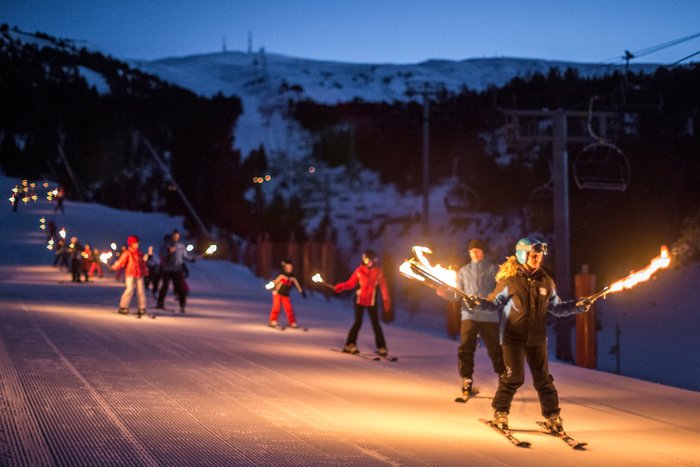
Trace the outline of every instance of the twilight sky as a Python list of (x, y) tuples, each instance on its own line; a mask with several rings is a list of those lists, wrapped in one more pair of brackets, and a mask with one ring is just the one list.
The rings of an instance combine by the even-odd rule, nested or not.
[[(248, 30), (252, 32), (253, 48), (265, 47), (268, 52), (308, 58), (356, 62), (380, 62), (411, 63), (433, 58), (458, 59), (501, 56), (538, 58), (593, 62), (613, 62), (626, 49), (633, 52), (700, 32), (700, 0), (343, 0), (0, 0), (0, 21), (30, 32), (41, 31), (55, 36), (81, 39), (119, 58), (153, 59), (221, 51), (224, 36), (229, 50), (246, 50)], [(700, 50), (700, 36), (680, 45), (640, 58), (640, 62), (671, 63)]]

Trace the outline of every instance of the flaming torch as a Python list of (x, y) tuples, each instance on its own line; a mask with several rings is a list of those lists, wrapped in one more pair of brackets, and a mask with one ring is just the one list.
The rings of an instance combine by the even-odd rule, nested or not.
[(457, 287), (457, 275), (456, 271), (442, 267), (441, 265), (431, 265), (425, 254), (433, 253), (429, 248), (421, 246), (415, 246), (412, 248), (414, 257), (403, 262), (399, 268), (400, 273), (406, 278), (420, 282), (422, 284), (435, 289), (445, 289), (455, 294), (465, 300), (469, 304), (474, 306), (477, 302), (476, 297), (466, 294)]
[(216, 252), (218, 248), (216, 244), (211, 244), (205, 251), (205, 255), (209, 256)]
[(665, 245), (661, 247), (659, 256), (653, 258), (648, 266), (638, 271), (632, 273), (626, 277), (619, 280), (606, 287), (599, 292), (579, 301), (580, 303), (586, 300), (592, 303), (601, 298), (605, 298), (608, 294), (621, 291), (626, 289), (630, 289), (640, 283), (649, 280), (656, 271), (669, 267), (671, 260), (668, 249)]
[(102, 263), (107, 264), (109, 259), (113, 256), (113, 254), (110, 250), (110, 252), (107, 252), (100, 254), (99, 258)]
[(274, 281), (270, 281), (265, 285), (265, 289), (268, 290), (273, 290), (275, 288), (275, 284)]
[(325, 282), (320, 274), (321, 273), (317, 273), (313, 275), (311, 279), (314, 283), (322, 285), (332, 290), (336, 290), (335, 289), (332, 285)]

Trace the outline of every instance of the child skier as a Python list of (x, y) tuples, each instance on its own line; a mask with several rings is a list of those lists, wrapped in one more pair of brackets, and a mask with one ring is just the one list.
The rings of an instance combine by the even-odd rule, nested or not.
[(388, 352), (385, 340), (379, 321), (376, 298), (378, 286), (381, 290), (384, 312), (389, 313), (391, 309), (391, 301), (382, 269), (377, 266), (377, 255), (374, 250), (368, 249), (362, 254), (362, 264), (358, 266), (346, 282), (339, 283), (334, 286), (335, 293), (353, 289), (360, 284), (356, 292), (355, 305), (355, 317), (354, 322), (348, 334), (344, 351), (353, 354), (359, 353), (356, 343), (359, 331), (363, 322), (364, 309), (368, 311), (375, 336), (378, 355), (387, 356)]
[(129, 307), (134, 291), (134, 287), (136, 287), (138, 307), (138, 317), (141, 318), (146, 312), (146, 301), (144, 279), (148, 274), (147, 268), (143, 258), (143, 254), (139, 249), (139, 241), (138, 237), (131, 235), (127, 239), (128, 248), (120, 255), (118, 260), (112, 265), (111, 270), (117, 270), (124, 269), (125, 273), (125, 288), (120, 301), (119, 314), (129, 314)]
[(546, 428), (556, 432), (563, 432), (558, 395), (548, 368), (546, 321), (548, 313), (558, 317), (567, 316), (587, 311), (591, 303), (584, 299), (562, 302), (557, 294), (554, 280), (540, 267), (548, 245), (534, 238), (522, 238), (517, 242), (515, 256), (510, 257), (500, 268), (496, 276), (497, 284), (495, 290), (485, 299), (478, 299), (477, 310), (501, 311), (503, 313), (500, 330), (503, 359), (507, 370), (501, 374), (498, 388), (491, 405), (495, 410), (493, 423), (503, 429), (508, 427), (508, 416), (512, 400), (517, 390), (525, 381), (524, 366), (527, 361), (538, 396)]
[(301, 287), (295, 276), (292, 274), (293, 270), (293, 261), (286, 259), (281, 262), (281, 273), (271, 282), (275, 285), (272, 289), (272, 296), (273, 300), (269, 320), (269, 326), (274, 327), (279, 326), (277, 321), (281, 306), (283, 306), (290, 327), (297, 328), (298, 326), (291, 301), (288, 295), (293, 285), (304, 298), (306, 298), (306, 293)]

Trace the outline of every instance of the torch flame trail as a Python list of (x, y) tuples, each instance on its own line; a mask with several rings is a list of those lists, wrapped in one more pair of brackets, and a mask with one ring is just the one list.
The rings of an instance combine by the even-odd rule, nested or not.
[(648, 266), (643, 269), (632, 273), (628, 276), (613, 283), (601, 291), (587, 298), (592, 302), (610, 293), (617, 292), (627, 289), (630, 289), (642, 282), (648, 281), (658, 270), (666, 268), (670, 266), (671, 260), (668, 249), (665, 245), (661, 247), (659, 256), (653, 258)]

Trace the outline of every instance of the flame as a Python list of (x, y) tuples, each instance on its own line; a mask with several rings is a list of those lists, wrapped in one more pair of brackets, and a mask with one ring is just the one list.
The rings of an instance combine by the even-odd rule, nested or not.
[(265, 286), (266, 289), (269, 290), (273, 290), (275, 287), (275, 285), (274, 281), (269, 281)]
[(207, 255), (211, 255), (217, 251), (217, 245), (213, 244), (206, 249), (205, 254)]
[(110, 246), (112, 250), (117, 250), (117, 244), (114, 242), (112, 242)]
[(432, 252), (429, 248), (421, 246), (415, 246), (412, 248), (415, 258), (422, 268), (423, 268), (433, 276), (449, 286), (457, 288), (457, 272), (453, 270), (442, 267), (441, 264), (431, 265), (425, 254), (432, 254)]
[(423, 282), (425, 281), (425, 278), (421, 276), (414, 273), (411, 268), (411, 264), (409, 260), (405, 260), (400, 266), (399, 269), (400, 273), (409, 278), (412, 279)]
[(65, 228), (61, 228), (59, 232), (60, 237), (64, 239), (66, 238), (66, 232)]
[(186, 251), (189, 252), (193, 251), (194, 247), (194, 245), (192, 244), (188, 244), (186, 248)]
[(113, 255), (113, 253), (111, 252), (105, 252), (107, 253), (102, 253), (99, 257), (101, 262), (107, 264), (107, 262)]
[(324, 282), (322, 277), (321, 277), (320, 273), (317, 273), (313, 275), (311, 279), (314, 283), (322, 283)]
[(667, 268), (671, 262), (668, 249), (665, 245), (661, 247), (660, 255), (652, 259), (649, 266), (639, 271), (631, 273), (630, 275), (611, 284), (606, 291), (606, 293), (616, 292), (625, 289), (629, 289), (642, 282), (649, 280), (654, 273), (660, 269)]

